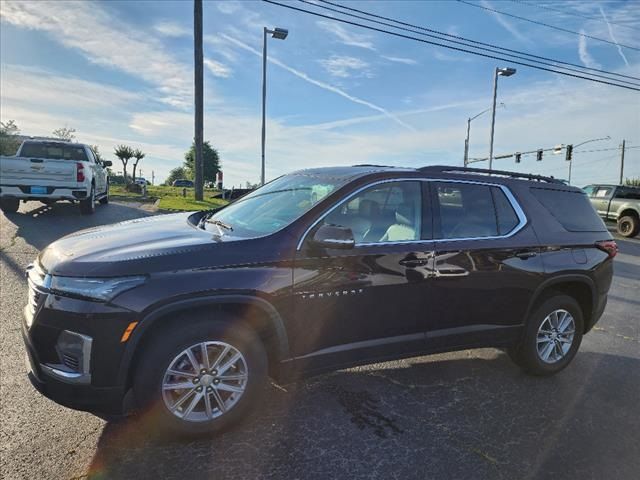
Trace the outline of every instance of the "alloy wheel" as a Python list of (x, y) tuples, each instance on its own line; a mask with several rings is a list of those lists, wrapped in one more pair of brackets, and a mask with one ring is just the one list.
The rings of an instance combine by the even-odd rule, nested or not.
[(540, 359), (544, 362), (550, 364), (556, 363), (563, 359), (567, 354), (572, 346), (575, 333), (575, 321), (572, 315), (567, 311), (563, 309), (559, 309), (552, 312), (544, 319), (539, 328), (537, 334), (537, 352)]
[(217, 341), (209, 341), (193, 345), (179, 353), (171, 362), (164, 375), (162, 385), (162, 394), (165, 406), (174, 415), (183, 420), (195, 422), (204, 422), (219, 417), (232, 408), (240, 400), (247, 386), (248, 371), (245, 359), (240, 351), (228, 343)]

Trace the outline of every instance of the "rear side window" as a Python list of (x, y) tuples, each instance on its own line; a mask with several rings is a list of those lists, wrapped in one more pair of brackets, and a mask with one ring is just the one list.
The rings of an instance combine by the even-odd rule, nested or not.
[(493, 237), (507, 234), (518, 225), (519, 219), (510, 203), (501, 189), (496, 187), (474, 184), (437, 182), (435, 186), (438, 203), (440, 223), (441, 237), (451, 239)]
[(25, 157), (72, 160), (77, 161), (86, 161), (88, 160), (86, 152), (83, 146), (71, 144), (52, 143), (30, 142), (26, 142), (23, 146), (21, 152), (21, 156)]
[(606, 231), (606, 227), (595, 211), (586, 195), (581, 192), (577, 192), (536, 188), (530, 188), (531, 192), (536, 198), (567, 231), (576, 232), (597, 232)]

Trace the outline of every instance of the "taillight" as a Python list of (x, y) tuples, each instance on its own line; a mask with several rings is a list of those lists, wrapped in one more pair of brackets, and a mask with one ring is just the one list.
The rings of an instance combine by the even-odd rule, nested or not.
[(606, 240), (604, 241), (600, 241), (596, 242), (595, 246), (599, 249), (607, 253), (610, 258), (614, 258), (618, 252), (618, 246), (614, 240)]
[(75, 165), (77, 165), (77, 182), (84, 182), (85, 180), (84, 169), (84, 165), (81, 163), (79, 162)]

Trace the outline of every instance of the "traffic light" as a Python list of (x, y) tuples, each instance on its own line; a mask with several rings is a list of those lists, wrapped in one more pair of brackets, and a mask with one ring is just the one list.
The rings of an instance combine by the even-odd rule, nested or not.
[(572, 156), (573, 144), (572, 146), (571, 144), (566, 146), (566, 156), (565, 160), (567, 161), (571, 161), (572, 160)]
[(537, 161), (542, 161), (543, 153), (543, 149), (538, 149), (537, 152)]
[(521, 163), (521, 155), (523, 155), (519, 152), (518, 151), (515, 155), (515, 163)]

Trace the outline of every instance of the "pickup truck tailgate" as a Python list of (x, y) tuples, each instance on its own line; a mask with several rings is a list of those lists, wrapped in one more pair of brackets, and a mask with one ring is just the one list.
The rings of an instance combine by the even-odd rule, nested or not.
[(40, 185), (44, 184), (52, 186), (75, 186), (77, 183), (77, 168), (76, 161), (64, 159), (52, 159), (17, 157), (9, 157), (5, 156), (0, 158), (0, 182), (4, 185)]

